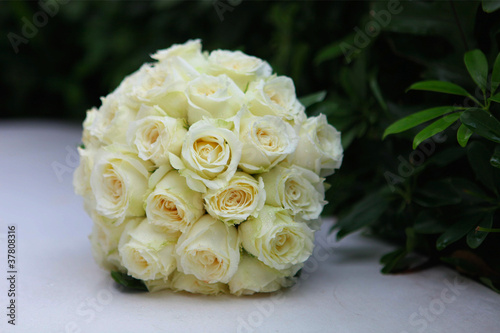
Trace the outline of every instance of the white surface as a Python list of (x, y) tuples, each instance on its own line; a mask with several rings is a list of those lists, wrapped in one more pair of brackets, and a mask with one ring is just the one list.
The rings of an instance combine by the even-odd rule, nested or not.
[(70, 170), (75, 168), (74, 154), (80, 141), (80, 127), (48, 122), (3, 122), (0, 126), (0, 269), (7, 276), (5, 233), (9, 224), (17, 224), (18, 274), (16, 327), (7, 324), (7, 278), (0, 278), (0, 332), (294, 332), (372, 332), (376, 333), (403, 332), (498, 332), (500, 324), (500, 296), (481, 285), (459, 277), (453, 270), (442, 267), (408, 275), (385, 276), (380, 274), (379, 256), (392, 248), (375, 240), (353, 235), (338, 243), (323, 230), (318, 235), (315, 253), (306, 266), (298, 286), (279, 294), (245, 297), (223, 296), (215, 297), (166, 292), (152, 294), (123, 292), (113, 283), (108, 273), (99, 269), (93, 261), (87, 236), (91, 229), (91, 219), (83, 212), (81, 199), (73, 194)]

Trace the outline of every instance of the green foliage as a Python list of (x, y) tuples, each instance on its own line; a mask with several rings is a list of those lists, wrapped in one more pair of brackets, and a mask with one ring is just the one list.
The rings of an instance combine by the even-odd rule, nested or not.
[(112, 271), (111, 274), (112, 278), (119, 284), (123, 286), (128, 289), (136, 290), (141, 291), (146, 291), (148, 290), (146, 286), (142, 280), (139, 280), (132, 277), (124, 273), (116, 271)]
[[(339, 71), (340, 92), (328, 94), (328, 98), (317, 106), (333, 101), (337, 107), (329, 108), (329, 120), (343, 131), (343, 140), (348, 142), (343, 168), (330, 180), (334, 187), (340, 186), (351, 190), (330, 197), (334, 211), (339, 217), (336, 226), (338, 239), (358, 230), (369, 229), (371, 233), (399, 245), (397, 249), (381, 258), (382, 273), (410, 271), (439, 262), (453, 266), (497, 291), (500, 285), (499, 232), (500, 186), (500, 110), (499, 106), (500, 66), (499, 14), (490, 2), (436, 2), (415, 1), (402, 3), (404, 9), (393, 17), (365, 47), (350, 55), (350, 61), (345, 61)], [(351, 33), (333, 41), (320, 52), (316, 60), (320, 65), (330, 62), (341, 63), (340, 45), (357, 37)], [(387, 8), (387, 1), (370, 3), (374, 13)], [(356, 72), (357, 83), (349, 82), (342, 75), (348, 71), (350, 80)], [(429, 260), (423, 264), (414, 252), (424, 254)], [(362, 15), (357, 26), (362, 28), (368, 18)], [(353, 112), (345, 112), (346, 105), (354, 105)], [(364, 86), (368, 88), (354, 90), (354, 86)]]

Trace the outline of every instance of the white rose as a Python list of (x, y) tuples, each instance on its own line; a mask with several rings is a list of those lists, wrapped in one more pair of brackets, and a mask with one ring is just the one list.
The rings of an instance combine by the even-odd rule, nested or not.
[[(91, 244), (92, 253), (95, 260), (101, 268), (108, 270), (123, 270), (118, 252), (118, 246), (120, 238), (127, 224), (128, 220), (120, 225), (115, 225), (102, 221), (96, 212), (90, 214), (95, 223), (93, 225), (92, 231), (89, 237)], [(140, 217), (139, 221), (143, 219)]]
[(309, 118), (302, 124), (299, 135), (299, 143), (294, 155), (290, 157), (292, 163), (313, 171), (319, 175), (325, 177), (334, 173), (334, 170), (340, 168), (343, 157), (343, 149), (341, 143), (341, 133), (328, 123), (325, 115), (322, 114), (316, 117)]
[(149, 222), (155, 225), (164, 227), (183, 232), (192, 224), (204, 215), (203, 201), (200, 193), (192, 190), (187, 186), (185, 178), (180, 175), (175, 169), (168, 172), (156, 186), (153, 192), (146, 198), (146, 212)]
[(170, 274), (176, 269), (176, 262), (174, 252), (177, 239), (176, 234), (161, 232), (148, 222), (146, 218), (142, 220), (135, 220), (128, 223), (120, 239), (118, 249), (122, 264), (126, 268), (129, 275), (137, 279), (146, 280), (167, 279)]
[(295, 89), (293, 82), (290, 78), (282, 76), (272, 76), (266, 80), (262, 80), (251, 82), (245, 96), (246, 103), (250, 112), (257, 116), (274, 115), (290, 121), (301, 122), (305, 119), (305, 107), (297, 100)]
[(327, 202), (324, 199), (324, 192), (323, 179), (311, 171), (294, 165), (286, 167), (278, 165), (269, 172), (261, 175), (264, 182), (266, 193), (266, 205), (281, 207), (290, 211), (291, 214), (305, 220), (317, 219), (320, 215), (324, 206)]
[(196, 67), (206, 67), (206, 60), (205, 56), (201, 53), (202, 47), (200, 38), (194, 40), (189, 40), (183, 44), (175, 44), (168, 48), (167, 49), (159, 50), (153, 55), (151, 57), (157, 60), (161, 63), (170, 60), (174, 58), (180, 58), (192, 64)]
[(105, 149), (100, 150), (95, 157), (90, 179), (90, 183), (96, 202), (96, 210), (102, 215), (110, 219), (117, 219), (116, 223), (120, 224), (126, 216), (144, 216), (143, 200), (148, 186), (149, 169), (151, 165), (143, 161), (132, 154), (115, 151), (113, 146), (110, 146)]
[(80, 159), (79, 164), (75, 171), (73, 175), (73, 183), (74, 189), (76, 194), (86, 197), (92, 196), (92, 191), (90, 183), (90, 177), (91, 173), (94, 163), (94, 158), (97, 151), (93, 149), (89, 148), (84, 148), (78, 147), (77, 149)]
[(218, 282), (214, 283), (209, 283), (202, 281), (198, 279), (193, 275), (189, 274), (184, 274), (176, 270), (173, 274), (170, 285), (171, 289), (177, 292), (180, 291), (186, 291), (192, 293), (211, 295), (223, 294), (228, 293), (228, 288), (227, 284), (222, 283)]
[(92, 108), (86, 112), (86, 117), (83, 123), (82, 142), (85, 147), (89, 149), (95, 149), (99, 148), (102, 144), (98, 137), (97, 137), (91, 133), (91, 129), (95, 120), (98, 116), (98, 112), (99, 112), (97, 108)]
[(243, 172), (236, 172), (227, 185), (223, 188), (216, 190), (209, 190), (203, 197), (205, 201), (205, 206), (207, 211), (211, 216), (228, 224), (238, 224), (244, 221), (250, 216), (257, 216), (259, 211), (263, 207), (266, 196), (264, 189), (264, 184), (260, 177), (258, 181), (251, 176)]
[(271, 75), (272, 69), (268, 63), (259, 58), (247, 55), (239, 51), (216, 50), (211, 52), (208, 58), (208, 64), (209, 72), (213, 75), (217, 75), (224, 74), (230, 77), (237, 84), (240, 89), (244, 90), (247, 86), (249, 82), (258, 78), (265, 78)]
[(144, 160), (150, 160), (157, 165), (165, 164), (169, 163), (169, 152), (180, 156), (183, 141), (187, 131), (185, 122), (181, 119), (177, 119), (166, 116), (148, 116), (132, 123), (129, 128), (127, 135), (127, 140), (129, 145), (137, 149), (139, 157)]
[(129, 124), (136, 118), (137, 110), (130, 107), (124, 101), (126, 98), (116, 92), (102, 98), (102, 104), (94, 117), (92, 124), (88, 126), (88, 135), (96, 137), (98, 141), (107, 145), (116, 144), (126, 144), (126, 135)]
[(238, 233), (234, 226), (229, 226), (224, 223), (213, 218), (207, 214), (202, 217), (191, 226), (179, 239), (176, 249), (178, 270), (186, 274), (191, 274), (200, 280), (210, 283), (214, 283), (218, 282), (227, 283), (236, 271), (238, 266), (240, 255), (240, 247)]
[(161, 278), (160, 279), (143, 281), (147, 288), (149, 292), (156, 292), (164, 290), (169, 289), (171, 288), (171, 284), (170, 277), (166, 280)]
[(141, 81), (135, 84), (131, 94), (139, 102), (151, 106), (159, 106), (169, 116), (175, 118), (187, 118), (187, 98), (185, 92), (188, 82), (199, 76), (199, 73), (188, 63), (184, 59), (177, 57), (172, 58), (148, 68), (141, 76)]
[(244, 249), (251, 254), (270, 267), (277, 269), (285, 269), (290, 268), (294, 265), (304, 262), (312, 254), (314, 236), (313, 232), (305, 223), (293, 221), (287, 210), (270, 206), (264, 206), (257, 218), (250, 218), (239, 226), (238, 230)]
[(213, 189), (217, 189), (226, 185), (229, 180), (235, 173), (241, 156), (242, 145), (238, 138), (238, 134), (233, 132), (234, 124), (232, 121), (225, 121), (221, 119), (206, 119), (196, 123), (189, 128), (183, 144), (181, 155), (181, 159), (174, 154), (170, 154), (170, 162), (175, 169), (178, 169), (182, 176), (186, 177), (188, 186), (192, 189), (199, 192), (206, 192), (206, 188)]
[[(278, 270), (270, 267), (258, 260), (258, 259), (247, 254), (243, 254), (241, 257), (237, 272), (233, 276), (229, 283), (230, 292), (238, 296), (243, 295), (250, 295), (256, 292), (273, 292), (278, 290), (282, 287), (289, 287), (294, 284), (294, 279), (291, 275), (291, 270)], [(297, 272), (299, 267), (293, 271)]]
[(240, 109), (243, 103), (244, 98), (244, 94), (229, 77), (225, 75), (221, 75), (217, 77), (204, 74), (188, 83), (186, 91), (188, 99), (188, 107), (187, 111), (188, 121), (190, 125), (204, 118), (204, 117), (226, 119), (235, 115)]
[(294, 152), (298, 143), (298, 137), (291, 125), (284, 121), (280, 117), (268, 115), (260, 117), (252, 115), (244, 109), (239, 113), (240, 135), (240, 141), (243, 143), (242, 154), (239, 165), (242, 170), (248, 173), (261, 173), (267, 171), (283, 160), (290, 154)]

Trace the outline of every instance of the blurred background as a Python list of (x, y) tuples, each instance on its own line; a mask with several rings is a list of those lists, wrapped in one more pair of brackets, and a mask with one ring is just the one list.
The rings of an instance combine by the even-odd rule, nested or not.
[[(444, 133), (451, 139), (440, 142), (421, 164), (412, 160), (412, 138), (422, 127), (381, 140), (386, 127), (406, 115), (436, 105), (463, 105), (464, 97), (406, 90), (414, 82), (428, 79), (455, 82), (475, 94), (477, 90), (464, 65), (463, 58), (466, 51), (478, 48), (484, 52), (491, 66), (500, 50), (500, 1), (263, 1), (220, 0), (200, 1), (88, 1), (43, 0), (39, 1), (0, 1), (0, 23), (3, 36), (0, 45), (0, 88), (3, 94), (1, 120), (27, 118), (63, 120), (77, 124), (82, 122), (87, 109), (101, 104), (99, 98), (111, 92), (125, 76), (137, 70), (156, 50), (201, 37), (204, 50), (225, 49), (238, 50), (267, 60), (277, 74), (290, 76), (294, 80), (298, 97), (325, 91), (326, 97), (308, 108), (309, 115), (326, 114), (331, 124), (341, 131), (345, 155), (342, 169), (327, 180), (333, 186), (328, 193), (324, 214), (338, 216), (342, 236), (363, 228), (400, 246), (399, 250), (383, 258), (384, 272), (405, 271), (414, 265), (406, 259), (415, 250), (432, 258), (425, 264), (442, 261), (469, 273), (494, 288), (492, 281), (500, 281), (500, 263), (494, 254), (499, 252), (498, 234), (491, 235), (473, 250), (461, 235), (454, 235), (459, 241), (443, 250), (436, 250), (436, 239), (455, 225), (457, 215), (464, 215), (464, 209), (499, 202), (500, 184), (498, 173), (489, 166), (482, 168), (472, 165), (470, 156), (481, 156), (457, 146), (455, 128)], [(485, 202), (461, 196), (462, 188), (448, 182), (450, 178), (467, 180), (485, 193)], [(414, 170), (402, 178), (400, 170), (403, 162)], [(485, 142), (484, 152), (488, 161), (494, 146)], [(498, 224), (498, 206), (494, 216), (494, 223)], [(456, 256), (457, 251), (466, 251), (466, 255)], [(490, 179), (477, 175), (491, 173)]]

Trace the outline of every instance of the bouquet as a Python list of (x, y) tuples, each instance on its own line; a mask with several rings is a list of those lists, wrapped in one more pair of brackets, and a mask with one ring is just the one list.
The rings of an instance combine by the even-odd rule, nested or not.
[(274, 291), (293, 284), (295, 276), (312, 253), (315, 232), (320, 224), (320, 215), (324, 205), (325, 178), (340, 167), (343, 155), (339, 132), (328, 123), (324, 115), (307, 118), (304, 107), (297, 99), (293, 82), (289, 77), (273, 75), (271, 66), (261, 59), (238, 52), (222, 50), (202, 52), (200, 40), (193, 40), (158, 52), (151, 57), (157, 62), (144, 65), (137, 71), (124, 79), (117, 89), (102, 99), (102, 106), (88, 110), (83, 126), (82, 146), (78, 148), (81, 162), (74, 175), (75, 192), (83, 197), (85, 209), (94, 222), (90, 239), (94, 258), (101, 267), (111, 271), (114, 279), (125, 284), (145, 286), (149, 291), (165, 289), (207, 294), (229, 293), (240, 295)]

